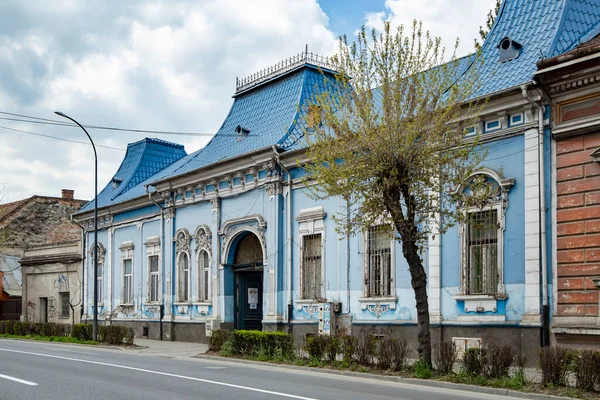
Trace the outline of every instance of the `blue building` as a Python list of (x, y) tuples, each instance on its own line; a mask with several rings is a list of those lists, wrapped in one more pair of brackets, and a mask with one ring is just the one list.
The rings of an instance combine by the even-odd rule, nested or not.
[[(99, 312), (102, 322), (133, 325), (137, 334), (166, 340), (205, 341), (213, 328), (288, 330), (296, 336), (337, 329), (355, 334), (366, 329), (374, 334), (416, 338), (416, 308), (409, 272), (399, 244), (389, 240), (376, 225), (360, 236), (340, 236), (331, 217), (345, 208), (339, 197), (317, 202), (310, 199), (298, 164), (305, 156), (305, 142), (298, 124), (302, 107), (310, 96), (323, 87), (322, 59), (305, 52), (238, 82), (233, 104), (220, 129), (205, 147), (189, 155), (179, 145), (149, 138), (129, 145), (120, 169), (99, 196), (99, 275), (92, 275), (92, 256), (86, 259), (84, 278), (84, 319), (92, 319), (94, 281), (100, 286)], [(551, 316), (552, 293), (551, 240), (547, 233), (552, 225), (550, 171), (551, 159), (548, 101), (534, 80), (537, 60), (566, 52), (600, 31), (599, 0), (505, 0), (483, 47), (484, 63), (477, 68), (482, 86), (477, 96), (489, 98), (479, 123), (474, 128), (488, 154), (480, 173), (497, 185), (484, 208), (469, 210), (470, 220), (494, 222), (498, 229), (475, 229), (467, 223), (430, 239), (424, 258), (427, 270), (433, 341), (454, 341), (460, 348), (498, 340), (510, 343), (528, 353), (540, 345), (545, 309)], [(89, 254), (93, 254), (93, 202), (77, 213), (76, 220), (85, 225)]]

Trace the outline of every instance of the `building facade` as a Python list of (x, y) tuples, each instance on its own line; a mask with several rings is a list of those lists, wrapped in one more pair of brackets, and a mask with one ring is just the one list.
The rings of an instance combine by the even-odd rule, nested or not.
[(72, 324), (80, 322), (82, 302), (81, 282), (82, 262), (82, 244), (80, 240), (63, 243), (31, 247), (25, 251), (20, 261), (23, 276), (22, 297), (24, 306), (23, 311), (23, 320), (31, 322)]
[[(86, 258), (84, 286), (84, 318), (92, 319), (94, 284), (98, 285), (100, 296), (98, 310), (105, 323), (130, 324), (138, 334), (168, 340), (206, 341), (212, 329), (286, 329), (299, 338), (308, 333), (340, 331), (355, 334), (366, 330), (372, 334), (400, 336), (416, 340), (416, 305), (409, 272), (399, 243), (389, 240), (378, 225), (358, 236), (339, 236), (332, 216), (346, 211), (342, 198), (312, 201), (301, 164), (306, 161), (302, 123), (309, 98), (326, 88), (327, 60), (305, 52), (238, 82), (233, 104), (219, 131), (204, 148), (188, 155), (177, 145), (150, 138), (130, 145), (119, 171), (99, 196), (99, 244), (93, 247), (92, 202), (75, 217), (86, 227), (88, 254), (99, 253), (99, 275), (92, 275), (91, 257)], [(548, 58), (574, 48), (582, 36), (600, 28), (598, 9), (591, 3), (580, 1), (505, 0), (483, 47), (483, 64), (475, 64), (473, 54), (465, 59), (467, 67), (477, 68), (481, 86), (476, 96), (488, 99), (479, 123), (467, 134), (466, 141), (477, 134), (487, 155), (480, 169), (460, 190), (468, 190), (471, 179), (481, 176), (496, 187), (482, 207), (466, 210), (469, 222), (431, 238), (423, 257), (427, 271), (433, 341), (453, 341), (460, 347), (503, 341), (514, 345), (527, 355), (548, 338), (553, 292), (551, 235), (552, 215), (545, 210), (552, 207), (551, 171), (550, 105), (534, 78), (540, 54)], [(574, 22), (568, 16), (584, 14), (594, 15)], [(476, 229), (482, 222), (495, 229)]]
[(556, 218), (552, 227), (554, 259), (552, 266), (554, 279), (554, 301), (552, 330), (554, 341), (561, 345), (592, 347), (600, 347), (599, 293), (600, 287), (600, 71), (600, 36), (584, 42), (575, 49), (555, 57), (538, 62), (540, 69), (536, 74), (552, 103), (552, 115), (553, 159), (552, 167), (553, 201)]

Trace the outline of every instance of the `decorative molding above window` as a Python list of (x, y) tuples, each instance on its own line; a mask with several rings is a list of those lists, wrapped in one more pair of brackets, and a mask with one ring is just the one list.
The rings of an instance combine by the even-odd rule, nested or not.
[[(105, 259), (106, 251), (106, 250), (102, 244), (103, 243), (98, 242), (97, 244), (98, 250), (98, 261), (97, 259), (98, 264), (103, 264)], [(94, 255), (94, 245), (92, 244), (89, 251), (89, 252), (92, 264), (93, 263)]]
[(151, 236), (150, 238), (149, 236), (144, 244), (144, 245), (148, 247), (155, 246), (159, 246), (160, 244), (160, 237), (158, 236)]
[(299, 214), (296, 218), (296, 221), (301, 223), (311, 221), (317, 220), (321, 220), (325, 219), (326, 215), (324, 211), (324, 206), (317, 206), (315, 207), (300, 210)]
[(135, 249), (134, 248), (134, 244), (133, 241), (124, 241), (119, 248), (122, 252)]

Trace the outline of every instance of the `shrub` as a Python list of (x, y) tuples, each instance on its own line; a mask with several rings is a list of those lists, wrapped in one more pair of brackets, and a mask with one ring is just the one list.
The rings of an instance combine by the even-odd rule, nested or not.
[(218, 329), (213, 331), (211, 336), (210, 351), (214, 351), (216, 352), (220, 351), (222, 346), (228, 339), (229, 335), (228, 331)]
[(58, 333), (59, 329), (56, 323), (46, 323), (42, 325), (40, 334), (42, 335), (40, 336), (58, 336)]
[(355, 350), (356, 344), (356, 340), (353, 336), (347, 335), (343, 335), (338, 337), (340, 348), (340, 352), (343, 358), (343, 363), (350, 364), (353, 358)]
[(400, 371), (406, 366), (408, 358), (410, 354), (408, 343), (406, 340), (391, 339), (390, 342), (389, 349), (391, 354), (393, 367), (394, 371)]
[(326, 350), (327, 360), (330, 362), (335, 362), (340, 348), (340, 339), (336, 337), (328, 336), (326, 336)]
[(551, 385), (565, 385), (566, 377), (569, 368), (570, 360), (570, 355), (566, 349), (558, 347), (547, 347), (540, 350), (539, 354), (540, 360), (540, 367), (542, 375), (542, 383), (546, 386)]
[(375, 347), (375, 340), (373, 336), (364, 332), (362, 332), (356, 340), (355, 344), (354, 355), (354, 359), (358, 364), (365, 365), (370, 365), (372, 357), (374, 353)]
[(392, 368), (393, 359), (393, 355), (391, 350), (392, 342), (396, 339), (388, 338), (384, 338), (377, 341), (376, 349), (377, 361), (377, 367), (382, 370), (386, 370)]
[(314, 336), (307, 336), (305, 339), (305, 344), (304, 349), (308, 354), (310, 360), (317, 361), (321, 361), (326, 353), (327, 349), (327, 341), (325, 336), (316, 335)]
[(134, 332), (132, 328), (118, 325), (110, 325), (106, 326), (99, 326), (99, 341), (104, 343), (108, 343), (112, 345), (133, 344), (134, 336)]
[(456, 359), (457, 355), (456, 349), (454, 344), (449, 342), (442, 342), (434, 345), (433, 350), (433, 359), (435, 367), (439, 373), (446, 375), (452, 372), (454, 363)]
[(260, 353), (269, 357), (272, 357), (277, 354), (281, 357), (291, 358), (294, 352), (293, 343), (293, 339), (291, 335), (283, 332), (268, 332), (245, 330), (235, 330), (231, 335), (234, 354), (235, 353), (245, 356), (256, 356)]
[(229, 357), (233, 355), (234, 354), (234, 350), (233, 343), (231, 339), (229, 339), (222, 344), (220, 351), (220, 355), (225, 357)]
[(600, 385), (600, 352), (594, 352), (590, 350), (585, 350), (580, 352), (575, 360), (574, 366), (576, 381), (576, 388), (583, 391), (593, 391), (596, 387)]
[(465, 351), (463, 358), (463, 366), (464, 372), (468, 375), (472, 377), (478, 376), (482, 374), (484, 361), (484, 350), (477, 348), (470, 348)]
[(77, 324), (73, 326), (72, 337), (77, 339), (80, 340), (92, 340), (93, 338), (93, 328), (92, 324)]
[(428, 379), (432, 377), (432, 371), (430, 367), (424, 362), (422, 360), (418, 360), (413, 366), (413, 373), (415, 378), (422, 379)]
[(490, 344), (485, 351), (484, 368), (483, 372), (486, 377), (491, 378), (497, 378), (506, 377), (509, 375), (509, 371), (514, 361), (518, 351), (513, 346), (506, 344), (504, 345)]

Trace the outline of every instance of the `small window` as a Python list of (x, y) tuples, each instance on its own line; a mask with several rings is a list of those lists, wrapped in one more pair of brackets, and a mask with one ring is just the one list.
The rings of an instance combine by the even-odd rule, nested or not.
[(498, 217), (496, 208), (487, 210), (470, 212), (468, 216), (467, 235), (466, 263), (467, 267), (466, 276), (466, 294), (470, 295), (481, 294), (493, 295), (497, 293), (499, 275), (498, 266)]
[(303, 299), (316, 299), (322, 297), (322, 237), (320, 233), (318, 234), (314, 234), (304, 235), (302, 238), (302, 282), (302, 286), (301, 290)]
[(133, 292), (132, 259), (124, 259), (123, 262), (123, 304), (133, 304)]
[(189, 301), (189, 280), (190, 276), (189, 259), (187, 253), (181, 253), (179, 257), (178, 265), (179, 271), (179, 280), (178, 301), (183, 302)]
[(510, 39), (509, 37), (504, 37), (500, 42), (498, 46), (499, 50), (499, 62), (504, 62), (509, 61), (518, 57), (519, 57), (521, 50), (521, 45), (515, 41)]
[(492, 120), (494, 121), (490, 121), (486, 122), (485, 127), (485, 131), (488, 132), (497, 130), (501, 128), (501, 125), (499, 120)]
[(519, 125), (523, 124), (523, 114), (521, 113), (519, 114), (511, 115), (510, 120), (510, 125), (512, 126)]
[(60, 317), (63, 318), (69, 318), (70, 314), (70, 296), (69, 292), (61, 292), (60, 294), (59, 292), (60, 300)]
[(210, 269), (209, 256), (207, 251), (201, 250), (198, 258), (199, 264), (199, 290), (200, 288), (199, 299), (200, 301), (205, 302), (209, 301)]
[(103, 263), (98, 262), (96, 281), (98, 303), (102, 303), (103, 301)]
[(149, 298), (150, 302), (159, 302), (159, 257), (156, 255), (153, 256), (150, 256), (148, 260), (149, 264), (150, 281)]
[(560, 123), (583, 118), (590, 117), (596, 115), (600, 115), (600, 95), (591, 98), (582, 100), (578, 99), (559, 106), (559, 113)]
[(365, 276), (365, 293), (366, 297), (385, 297), (391, 295), (391, 242), (388, 229), (383, 225), (371, 227), (368, 231), (367, 244), (367, 270)]

